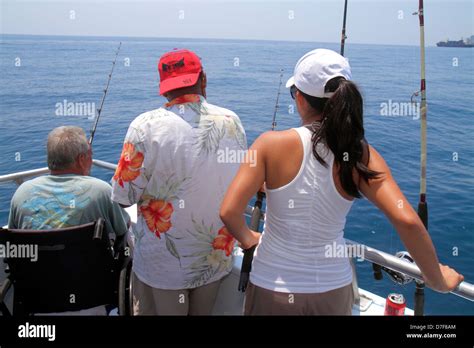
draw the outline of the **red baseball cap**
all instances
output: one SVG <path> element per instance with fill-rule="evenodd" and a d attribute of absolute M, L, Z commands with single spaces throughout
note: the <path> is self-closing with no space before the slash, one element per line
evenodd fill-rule
<path fill-rule="evenodd" d="M 158 62 L 158 67 L 160 78 L 159 94 L 162 95 L 172 90 L 181 88 L 191 86 L 197 83 L 199 76 L 202 71 L 202 67 L 200 59 L 194 52 L 184 49 L 179 50 L 174 50 L 163 55 Z"/>

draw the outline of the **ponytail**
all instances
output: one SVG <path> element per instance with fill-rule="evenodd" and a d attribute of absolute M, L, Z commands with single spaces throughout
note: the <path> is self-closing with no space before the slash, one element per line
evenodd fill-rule
<path fill-rule="evenodd" d="M 369 149 L 364 137 L 363 118 L 363 102 L 362 97 L 357 87 L 353 82 L 340 77 L 336 77 L 327 82 L 325 92 L 335 92 L 330 98 L 306 98 L 310 105 L 322 114 L 323 119 L 318 128 L 314 128 L 312 139 L 314 156 L 321 164 L 327 167 L 326 163 L 317 150 L 318 144 L 323 143 L 329 148 L 334 155 L 334 161 L 338 165 L 340 182 L 345 192 L 354 197 L 361 198 L 359 188 L 353 177 L 354 169 L 364 181 L 378 177 L 379 173 L 368 168 Z"/>

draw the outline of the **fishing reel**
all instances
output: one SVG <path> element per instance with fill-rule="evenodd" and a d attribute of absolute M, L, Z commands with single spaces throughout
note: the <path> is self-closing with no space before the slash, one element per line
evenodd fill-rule
<path fill-rule="evenodd" d="M 413 281 L 413 278 L 407 275 L 376 264 L 373 264 L 374 274 L 375 279 L 378 280 L 382 279 L 382 270 L 389 275 L 391 280 L 399 285 L 404 285 L 408 284 Z M 398 251 L 395 256 L 401 259 L 406 262 L 415 263 L 413 259 L 407 251 Z"/>
<path fill-rule="evenodd" d="M 397 272 L 390 269 L 377 264 L 373 262 L 374 278 L 378 280 L 382 279 L 382 270 L 386 272 L 389 276 L 392 281 L 399 285 L 405 285 L 413 281 L 415 279 L 401 272 Z M 424 282 L 416 280 L 416 286 L 414 300 L 415 300 L 414 307 L 414 312 L 415 316 L 419 316 L 423 315 L 424 311 L 424 289 L 425 285 Z M 395 256 L 406 262 L 413 263 L 415 262 L 409 253 L 405 251 L 398 251 Z"/>
<path fill-rule="evenodd" d="M 410 100 L 412 105 L 417 105 L 418 103 L 415 99 L 415 98 L 419 97 L 421 91 L 415 91 L 411 96 Z"/>

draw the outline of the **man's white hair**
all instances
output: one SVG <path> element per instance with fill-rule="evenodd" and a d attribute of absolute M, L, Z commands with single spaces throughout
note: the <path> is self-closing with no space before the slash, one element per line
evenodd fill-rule
<path fill-rule="evenodd" d="M 85 132 L 82 128 L 75 126 L 62 126 L 54 129 L 49 133 L 47 143 L 47 159 L 49 170 L 65 170 L 70 168 L 74 163 L 79 155 L 83 154 L 87 154 L 89 147 Z"/>

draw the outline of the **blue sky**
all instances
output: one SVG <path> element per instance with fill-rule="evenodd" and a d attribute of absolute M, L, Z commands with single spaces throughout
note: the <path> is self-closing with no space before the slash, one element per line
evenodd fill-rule
<path fill-rule="evenodd" d="M 44 1 L 0 0 L 1 11 L 0 20 L 0 32 L 11 34 L 70 35 L 162 37 L 287 40 L 325 42 L 339 42 L 344 0 L 282 1 L 269 0 L 251 1 L 201 0 L 169 1 L 93 0 L 74 1 L 70 0 Z M 419 45 L 418 18 L 412 14 L 418 7 L 418 0 L 349 0 L 347 26 L 348 42 L 357 43 Z M 425 0 L 426 43 L 433 46 L 439 40 L 465 38 L 474 34 L 474 0 Z"/>

